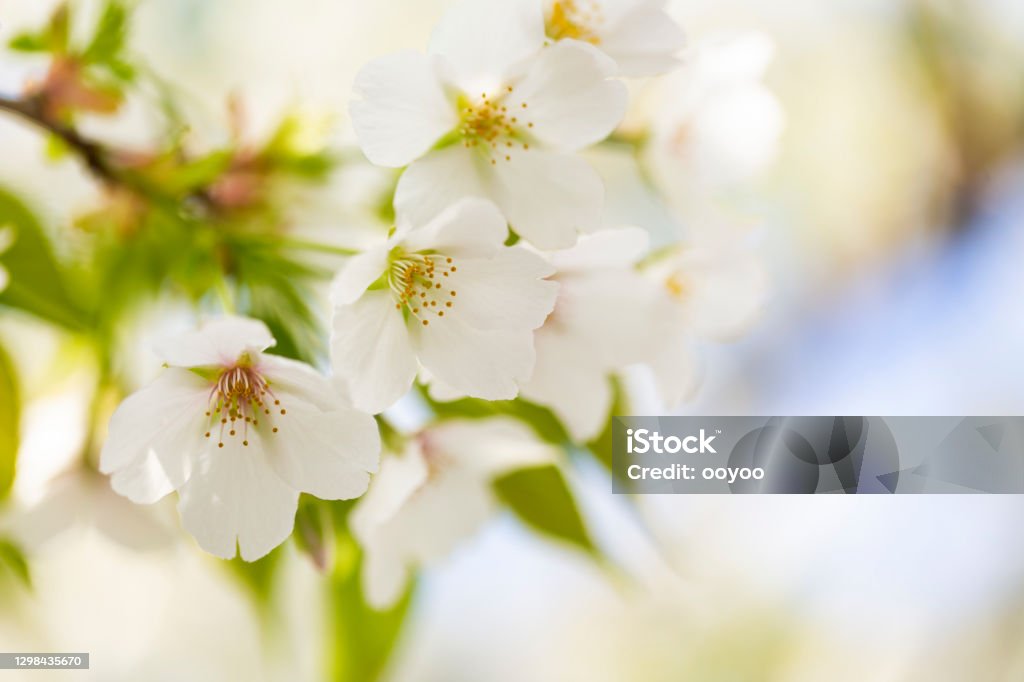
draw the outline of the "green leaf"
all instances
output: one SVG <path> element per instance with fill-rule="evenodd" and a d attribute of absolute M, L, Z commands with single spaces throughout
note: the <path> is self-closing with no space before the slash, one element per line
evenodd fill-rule
<path fill-rule="evenodd" d="M 519 518 L 532 528 L 551 537 L 567 542 L 588 553 L 596 555 L 598 552 L 589 535 L 572 494 L 560 469 L 553 464 L 519 470 L 505 475 L 493 481 L 493 488 L 500 499 L 514 511 Z"/>
<path fill-rule="evenodd" d="M 90 43 L 81 54 L 82 62 L 107 65 L 116 60 L 124 46 L 128 27 L 128 14 L 126 8 L 118 2 L 108 2 L 105 7 L 97 25 L 96 30 Z"/>
<path fill-rule="evenodd" d="M 335 569 L 330 581 L 330 637 L 328 671 L 330 680 L 372 682 L 381 678 L 401 633 L 412 601 L 414 586 L 412 581 L 403 596 L 396 605 L 387 610 L 377 610 L 366 603 L 361 577 L 363 557 L 354 539 L 346 532 L 338 535 L 338 556 Z"/>
<path fill-rule="evenodd" d="M 0 346 L 0 501 L 6 498 L 15 479 L 17 454 L 19 442 L 20 402 L 17 382 L 13 364 L 4 349 Z"/>
<path fill-rule="evenodd" d="M 16 36 L 9 41 L 8 46 L 11 50 L 20 52 L 31 53 L 45 52 L 49 51 L 49 42 L 45 35 L 36 33 L 23 33 Z"/>
<path fill-rule="evenodd" d="M 254 562 L 247 562 L 238 557 L 225 562 L 230 571 L 247 589 L 264 615 L 268 613 L 278 572 L 284 552 L 283 545 L 278 547 L 262 558 Z"/>
<path fill-rule="evenodd" d="M 31 574 L 28 562 L 24 554 L 20 548 L 9 540 L 0 538 L 0 571 L 4 570 L 10 573 L 27 588 L 31 589 L 32 585 Z"/>
<path fill-rule="evenodd" d="M 14 242 L 0 257 L 0 261 L 8 272 L 10 279 L 8 286 L 0 295 L 0 304 L 19 309 L 73 330 L 81 330 L 87 323 L 84 314 L 69 295 L 61 269 L 52 251 L 49 241 L 37 219 L 20 200 L 0 188 L 0 228 L 8 227 L 14 230 Z"/>
<path fill-rule="evenodd" d="M 498 416 L 507 416 L 522 420 L 530 426 L 538 436 L 547 442 L 561 446 L 571 443 L 570 437 L 555 415 L 550 410 L 520 398 L 513 400 L 488 401 L 474 398 L 467 398 L 449 402 L 440 402 L 432 400 L 424 390 L 423 395 L 437 416 L 441 418 L 484 418 Z"/>

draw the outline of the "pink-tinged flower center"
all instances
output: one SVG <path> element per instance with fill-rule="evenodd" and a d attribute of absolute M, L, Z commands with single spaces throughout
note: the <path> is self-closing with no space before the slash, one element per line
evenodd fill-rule
<path fill-rule="evenodd" d="M 218 447 L 224 447 L 225 438 L 240 437 L 244 446 L 249 446 L 248 433 L 250 425 L 255 428 L 260 425 L 262 417 L 270 423 L 272 411 L 279 413 L 274 417 L 287 415 L 287 411 L 272 391 L 268 380 L 252 365 L 247 356 L 243 355 L 238 363 L 221 371 L 210 393 L 209 404 L 206 416 L 210 418 L 210 426 L 204 437 L 211 438 L 214 431 L 218 431 Z M 273 425 L 269 433 L 278 433 L 278 427 Z"/>
<path fill-rule="evenodd" d="M 528 120 L 529 104 L 524 101 L 514 104 L 505 103 L 514 92 L 514 86 L 508 86 L 497 95 L 482 93 L 479 100 L 471 101 L 467 98 L 461 98 L 460 103 L 461 124 L 458 130 L 463 139 L 463 144 L 466 148 L 482 150 L 488 154 L 492 165 L 496 164 L 499 158 L 503 157 L 505 161 L 512 161 L 510 151 L 517 146 L 529 151 L 530 146 L 526 138 L 526 131 L 534 127 L 534 123 Z"/>
<path fill-rule="evenodd" d="M 596 29 L 604 22 L 600 6 L 593 0 L 555 0 L 546 19 L 546 35 L 553 40 L 572 39 L 588 42 L 594 45 L 599 45 L 601 41 Z"/>
<path fill-rule="evenodd" d="M 428 326 L 431 318 L 443 318 L 454 309 L 458 291 L 452 278 L 458 269 L 454 258 L 438 254 L 411 254 L 402 256 L 392 261 L 388 274 L 388 282 L 396 303 L 395 307 L 399 310 L 405 309 L 413 317 L 421 321 L 423 326 Z"/>

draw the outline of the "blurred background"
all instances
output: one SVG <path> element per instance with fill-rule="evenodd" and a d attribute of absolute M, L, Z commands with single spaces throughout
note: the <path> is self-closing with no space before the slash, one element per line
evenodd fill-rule
<path fill-rule="evenodd" d="M 1024 4 L 1010 0 L 718 0 L 673 0 L 668 4 L 695 47 L 720 35 L 758 35 L 769 47 L 757 96 L 733 111 L 739 133 L 760 130 L 758 159 L 742 159 L 742 180 L 714 189 L 716 209 L 746 222 L 772 276 L 773 295 L 760 323 L 738 343 L 704 349 L 705 383 L 685 412 L 695 414 L 1024 415 L 1024 30 Z M 521 680 L 1024 680 L 1024 549 L 1019 530 L 1024 500 L 1015 496 L 863 497 L 612 497 L 606 471 L 582 459 L 573 481 L 592 531 L 617 567 L 609 570 L 528 533 L 511 518 L 502 518 L 425 576 L 386 677 L 400 681 Z M 0 649 L 7 651 L 90 651 L 92 672 L 34 672 L 31 679 L 164 680 L 320 680 L 324 650 L 336 645 L 318 625 L 330 607 L 312 566 L 289 546 L 282 561 L 284 588 L 260 602 L 215 559 L 198 554 L 177 529 L 172 501 L 142 513 L 90 477 L 63 473 L 85 438 L 84 406 L 93 378 L 78 360 L 83 351 L 25 317 L 4 315 L 0 327 L 28 395 L 10 525 L 32 557 L 34 589 L 0 591 Z M 355 72 L 369 59 L 401 48 L 423 48 L 445 0 L 142 0 L 135 15 L 132 47 L 179 94 L 198 143 L 216 147 L 230 126 L 230 97 L 245 104 L 245 135 L 263 140 L 284 113 L 297 109 L 322 124 L 339 150 L 353 144 L 346 109 Z M 0 113 L 0 185 L 18 194 L 50 224 L 68 224 L 97 205 L 98 185 L 71 161 L 48 162 L 43 138 Z M 610 145 L 591 155 L 610 186 L 609 223 L 638 223 L 658 234 L 697 230 L 705 211 L 656 196 L 649 176 L 658 163 Z M 294 220 L 315 234 L 353 241 L 381 226 L 368 196 L 390 180 L 354 155 L 320 191 L 297 197 Z M 119 118 L 82 121 L 92 136 L 121 145 L 143 145 L 157 134 L 143 107 L 129 103 Z M 42 0 L 0 0 L 1 42 L 46 20 L 53 4 Z M 157 369 L 147 349 L 174 303 L 122 332 L 140 357 L 121 359 L 142 379 Z M 646 125 L 675 84 L 634 83 L 635 106 L 622 132 Z M 0 52 L 0 94 L 16 93 L 41 72 L 38 60 Z M 729 156 L 728 140 L 711 136 L 709 156 Z"/>

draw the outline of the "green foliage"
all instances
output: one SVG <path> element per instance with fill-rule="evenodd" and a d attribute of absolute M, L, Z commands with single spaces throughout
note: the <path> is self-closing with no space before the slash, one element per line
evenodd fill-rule
<path fill-rule="evenodd" d="M 0 502 L 6 498 L 14 481 L 19 440 L 20 404 L 18 387 L 14 367 L 7 353 L 0 346 Z"/>
<path fill-rule="evenodd" d="M 11 276 L 9 285 L 0 295 L 0 305 L 18 309 L 66 328 L 75 330 L 82 329 L 86 324 L 85 316 L 79 305 L 71 298 L 64 276 L 41 224 L 23 203 L 10 193 L 0 189 L 0 227 L 11 227 L 14 232 L 14 242 L 0 257 L 0 261 Z"/>
<path fill-rule="evenodd" d="M 532 528 L 550 537 L 569 543 L 589 554 L 596 555 L 598 551 L 594 545 L 584 524 L 573 495 L 568 486 L 560 469 L 553 464 L 514 471 L 495 480 L 492 486 L 499 498 L 516 513 L 519 518 Z"/>
<path fill-rule="evenodd" d="M 411 604 L 414 587 L 412 582 L 400 601 L 390 609 L 382 611 L 374 609 L 365 601 L 361 578 L 363 556 L 356 542 L 346 531 L 338 535 L 338 559 L 329 583 L 330 631 L 327 649 L 331 654 L 327 678 L 339 682 L 373 682 L 381 678 L 400 635 Z"/>
<path fill-rule="evenodd" d="M 283 545 L 278 547 L 262 558 L 254 562 L 247 562 L 237 557 L 225 563 L 231 573 L 247 590 L 263 614 L 268 614 L 278 573 L 285 550 Z"/>
<path fill-rule="evenodd" d="M 552 444 L 566 446 L 571 442 L 571 438 L 555 415 L 548 409 L 520 398 L 514 400 L 490 401 L 473 398 L 467 398 L 449 402 L 440 402 L 432 400 L 424 390 L 424 396 L 437 416 L 441 418 L 484 418 L 498 416 L 506 416 L 522 420 L 532 428 L 540 438 Z"/>
<path fill-rule="evenodd" d="M 98 22 L 92 39 L 80 54 L 80 59 L 84 64 L 99 65 L 109 69 L 111 74 L 122 80 L 129 81 L 134 77 L 134 69 L 123 57 L 128 28 L 128 11 L 120 2 L 111 1 L 106 4 Z"/>
<path fill-rule="evenodd" d="M 65 54 L 68 49 L 69 21 L 69 14 L 67 6 L 63 4 L 56 9 L 47 25 L 37 32 L 27 32 L 16 35 L 9 43 L 11 50 L 30 53 L 47 52 L 57 55 Z"/>
<path fill-rule="evenodd" d="M 26 588 L 31 589 L 32 585 L 31 573 L 28 562 L 20 547 L 9 540 L 0 537 L 0 575 L 5 573 L 12 576 Z"/>

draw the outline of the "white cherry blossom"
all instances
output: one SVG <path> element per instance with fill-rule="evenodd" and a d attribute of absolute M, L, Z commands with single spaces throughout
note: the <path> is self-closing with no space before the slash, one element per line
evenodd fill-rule
<path fill-rule="evenodd" d="M 624 116 L 627 96 L 624 84 L 610 78 L 617 72 L 614 62 L 587 42 L 566 39 L 545 47 L 544 19 L 540 4 L 491 0 L 467 0 L 453 7 L 436 27 L 427 56 L 410 50 L 375 59 L 361 70 L 354 86 L 359 99 L 351 105 L 352 120 L 363 151 L 374 164 L 395 167 L 409 166 L 399 180 L 394 200 L 395 210 L 421 225 L 462 197 L 486 197 L 498 205 L 514 230 L 540 248 L 564 248 L 574 243 L 578 232 L 600 228 L 604 196 L 604 185 L 594 169 L 573 153 L 606 137 Z"/>
<path fill-rule="evenodd" d="M 677 55 L 685 43 L 683 32 L 666 12 L 664 0 L 544 0 L 545 26 L 547 36 L 554 41 L 569 39 L 584 41 L 593 45 L 615 60 L 622 75 L 631 77 L 656 75 L 667 72 L 679 64 Z"/>
<path fill-rule="evenodd" d="M 629 365 L 647 360 L 655 353 L 658 340 L 667 329 L 662 293 L 656 282 L 637 271 L 637 263 L 647 252 L 649 239 L 646 232 L 638 227 L 603 231 L 583 237 L 573 248 L 550 254 L 549 259 L 558 272 L 550 279 L 559 283 L 559 292 L 554 311 L 535 335 L 537 362 L 532 378 L 522 388 L 522 397 L 551 408 L 577 442 L 587 442 L 599 434 L 611 409 L 613 396 L 609 375 Z"/>
<path fill-rule="evenodd" d="M 646 158 L 666 194 L 699 199 L 699 195 L 746 181 L 765 168 L 774 159 L 784 124 L 783 110 L 775 95 L 763 82 L 765 72 L 773 57 L 774 45 L 769 37 L 754 32 L 704 40 L 693 48 L 684 66 L 664 80 L 653 98 L 654 108 L 651 123 L 651 139 L 646 148 Z"/>
<path fill-rule="evenodd" d="M 533 330 L 541 326 L 553 307 L 558 285 L 543 279 L 554 271 L 539 255 L 521 246 L 504 246 L 508 228 L 496 206 L 481 199 L 467 199 L 457 203 L 422 227 L 400 226 L 388 241 L 351 259 L 336 278 L 332 290 L 333 314 L 331 348 L 332 364 L 337 382 L 357 407 L 375 413 L 390 406 L 409 390 L 421 366 L 442 382 L 466 395 L 493 400 L 515 398 L 520 383 L 529 378 L 534 366 Z"/>
<path fill-rule="evenodd" d="M 556 449 L 538 440 L 528 426 L 515 420 L 499 417 L 482 420 L 452 420 L 430 427 L 411 439 L 401 455 L 385 457 L 367 495 L 357 503 L 349 518 L 352 531 L 364 550 L 363 583 L 369 603 L 381 609 L 393 604 L 401 595 L 409 575 L 414 569 L 443 558 L 479 529 L 495 512 L 498 503 L 490 485 L 494 479 L 513 470 L 554 463 L 558 454 Z"/>
<path fill-rule="evenodd" d="M 701 380 L 698 344 L 702 342 L 727 342 L 736 340 L 758 319 L 767 299 L 768 279 L 760 259 L 736 234 L 723 231 L 671 249 L 645 271 L 661 288 L 663 296 L 663 314 L 668 326 L 657 350 L 647 364 L 652 368 L 657 389 L 664 403 L 672 409 L 693 395 Z"/>
<path fill-rule="evenodd" d="M 300 491 L 326 499 L 348 499 L 361 496 L 378 464 L 380 443 L 374 418 L 343 405 L 325 378 L 303 363 L 263 353 L 275 341 L 263 322 L 231 316 L 208 321 L 197 331 L 167 340 L 156 349 L 168 366 L 153 383 L 128 397 L 113 414 L 101 456 L 100 471 L 111 475 L 112 489 L 137 503 L 154 503 L 176 489 L 179 493 L 178 507 L 184 526 L 206 551 L 224 558 L 234 557 L 238 548 L 244 560 L 258 560 L 291 534 Z"/>

